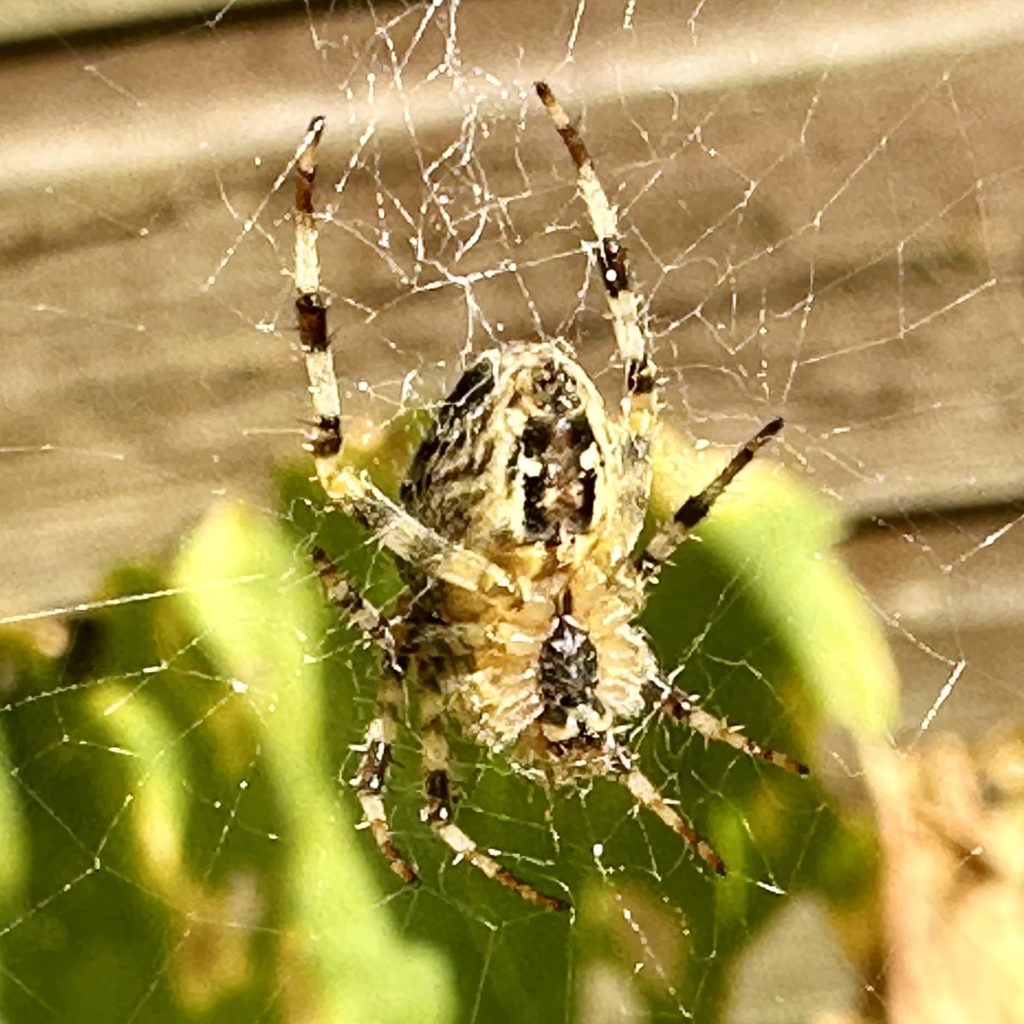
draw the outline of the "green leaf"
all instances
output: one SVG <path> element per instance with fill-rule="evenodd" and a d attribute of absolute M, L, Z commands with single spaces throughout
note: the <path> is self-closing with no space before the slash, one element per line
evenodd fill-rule
<path fill-rule="evenodd" d="M 770 463 L 767 451 L 746 468 L 728 489 L 693 538 L 686 539 L 674 562 L 687 562 L 697 544 L 705 550 L 697 561 L 714 564 L 715 574 L 730 580 L 742 579 L 742 595 L 763 622 L 764 632 L 783 648 L 787 671 L 804 689 L 819 714 L 850 731 L 860 743 L 888 737 L 896 721 L 899 686 L 895 664 L 874 615 L 858 586 L 835 552 L 845 530 L 836 509 L 792 475 Z M 676 436 L 665 430 L 656 458 L 652 511 L 658 519 L 668 518 L 690 494 L 697 492 L 710 481 L 729 457 L 727 452 L 699 457 Z M 684 585 L 669 599 L 687 600 Z M 670 586 L 683 580 L 672 573 Z"/>
<path fill-rule="evenodd" d="M 544 889 L 572 894 L 573 916 L 537 911 L 453 857 L 419 818 L 422 788 L 416 735 L 400 735 L 388 800 L 396 841 L 419 867 L 424 886 L 414 891 L 395 879 L 358 823 L 358 805 L 347 783 L 380 677 L 377 656 L 326 602 L 307 553 L 314 542 L 327 549 L 349 579 L 384 606 L 402 586 L 393 564 L 360 526 L 328 508 L 305 467 L 280 474 L 281 514 L 275 519 L 238 505 L 218 505 L 188 540 L 170 570 L 119 569 L 103 591 L 112 606 L 77 622 L 66 658 L 14 660 L 14 682 L 2 722 L 10 764 L 0 791 L 0 817 L 10 834 L 5 865 L 12 926 L 1 952 L 15 966 L 3 996 L 17 1018 L 228 1022 L 263 1015 L 288 1020 L 444 1021 L 464 1017 L 543 1024 L 586 1015 L 598 978 L 611 979 L 652 1017 L 716 1020 L 734 960 L 789 894 L 808 889 L 851 907 L 869 883 L 873 840 L 863 821 L 847 818 L 814 777 L 805 781 L 664 723 L 647 722 L 632 740 L 645 772 L 727 859 L 729 878 L 709 879 L 673 835 L 610 780 L 551 792 L 512 770 L 505 758 L 451 734 L 460 825 L 511 868 Z M 870 611 L 833 550 L 843 528 L 834 510 L 764 455 L 742 473 L 700 529 L 682 544 L 651 593 L 643 620 L 663 667 L 711 711 L 741 725 L 751 737 L 815 763 L 825 729 L 839 724 L 865 745 L 887 734 L 898 691 L 892 663 Z M 656 457 L 653 514 L 662 518 L 713 476 L 719 464 L 666 435 Z M 394 482 L 401 440 L 361 453 L 362 464 Z"/>
<path fill-rule="evenodd" d="M 261 748 L 285 818 L 287 906 L 284 927 L 293 932 L 322 1003 L 315 1019 L 394 1022 L 448 1020 L 452 1013 L 449 970 L 440 954 L 403 937 L 380 902 L 382 895 L 366 862 L 348 794 L 340 796 L 325 748 L 323 656 L 325 613 L 317 579 L 304 575 L 284 533 L 237 504 L 216 508 L 198 529 L 175 568 L 174 582 L 187 590 L 181 601 L 219 667 L 247 697 L 262 724 Z"/>

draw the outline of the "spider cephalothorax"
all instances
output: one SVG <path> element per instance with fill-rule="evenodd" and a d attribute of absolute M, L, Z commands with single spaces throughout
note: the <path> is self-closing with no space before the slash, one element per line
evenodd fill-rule
<path fill-rule="evenodd" d="M 635 619 L 643 607 L 647 582 L 740 470 L 782 425 L 775 419 L 746 444 L 705 490 L 691 498 L 640 553 L 636 549 L 650 494 L 649 448 L 657 410 L 654 365 L 646 344 L 613 211 L 598 182 L 587 149 L 548 87 L 538 82 L 538 94 L 576 164 L 578 184 L 598 240 L 597 256 L 625 378 L 620 414 L 610 415 L 597 389 L 564 340 L 509 343 L 478 356 L 437 411 L 408 471 L 397 505 L 341 460 L 340 403 L 326 326 L 326 304 L 320 291 L 312 190 L 322 118 L 315 118 L 297 154 L 296 305 L 317 427 L 311 443 L 321 483 L 332 502 L 370 527 L 401 564 L 408 586 L 398 631 L 375 614 L 319 554 L 318 567 L 332 597 L 381 645 L 383 677 L 355 784 L 368 829 L 396 873 L 409 883 L 418 876 L 392 843 L 382 799 L 406 676 L 419 688 L 425 786 L 424 819 L 451 848 L 484 873 L 540 906 L 565 909 L 568 901 L 544 894 L 508 872 L 454 823 L 443 720 L 451 714 L 473 740 L 554 783 L 597 774 L 620 782 L 720 874 L 724 864 L 642 773 L 625 742 L 630 727 L 648 709 L 784 768 L 805 773 L 803 765 L 755 743 L 669 685 Z"/>

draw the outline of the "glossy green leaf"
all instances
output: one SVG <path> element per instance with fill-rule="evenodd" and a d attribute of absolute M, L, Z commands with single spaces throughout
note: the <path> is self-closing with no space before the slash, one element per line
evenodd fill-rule
<path fill-rule="evenodd" d="M 186 590 L 182 602 L 220 668 L 251 704 L 261 723 L 261 746 L 284 816 L 288 850 L 284 865 L 287 881 L 286 929 L 292 930 L 322 1000 L 318 1020 L 442 1021 L 450 1018 L 449 970 L 441 957 L 423 945 L 405 940 L 380 904 L 381 897 L 357 839 L 351 800 L 341 800 L 325 749 L 323 728 L 325 691 L 321 665 L 324 615 L 317 581 L 304 575 L 284 535 L 239 505 L 223 506 L 201 525 L 176 566 L 175 583 Z"/>

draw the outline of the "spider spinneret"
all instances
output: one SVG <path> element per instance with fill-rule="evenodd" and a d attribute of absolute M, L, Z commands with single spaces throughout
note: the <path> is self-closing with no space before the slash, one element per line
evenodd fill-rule
<path fill-rule="evenodd" d="M 785 755 L 762 747 L 668 683 L 637 621 L 648 584 L 688 531 L 703 519 L 733 478 L 783 425 L 777 418 L 756 434 L 702 492 L 691 497 L 639 555 L 635 553 L 651 491 L 650 440 L 657 417 L 656 377 L 616 220 L 583 140 L 546 84 L 537 82 L 537 93 L 576 166 L 577 184 L 598 241 L 598 262 L 625 380 L 620 412 L 613 416 L 565 340 L 538 340 L 504 344 L 477 357 L 436 412 L 430 430 L 416 452 L 396 504 L 342 460 L 341 404 L 326 327 L 326 301 L 320 290 L 316 223 L 312 195 L 323 118 L 314 118 L 297 152 L 295 267 L 297 320 L 317 426 L 310 444 L 321 484 L 332 503 L 364 523 L 398 560 L 408 585 L 395 626 L 376 615 L 318 551 L 315 562 L 330 596 L 383 650 L 381 681 L 355 784 L 366 827 L 398 876 L 415 885 L 418 875 L 393 844 L 383 800 L 406 676 L 413 674 L 418 690 L 425 792 L 422 818 L 452 850 L 494 880 L 543 908 L 569 909 L 568 900 L 540 892 L 483 851 L 454 821 L 444 717 L 454 716 L 468 736 L 491 751 L 503 750 L 515 766 L 554 783 L 598 775 L 620 782 L 719 874 L 725 864 L 640 770 L 624 736 L 649 707 L 711 739 L 803 775 L 808 768 Z"/>

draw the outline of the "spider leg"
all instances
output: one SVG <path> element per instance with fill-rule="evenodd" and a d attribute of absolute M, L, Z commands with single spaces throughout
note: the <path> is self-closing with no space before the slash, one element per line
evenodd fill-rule
<path fill-rule="evenodd" d="M 338 570 L 323 549 L 316 547 L 311 551 L 316 570 L 328 598 L 345 616 L 346 620 L 358 627 L 383 650 L 394 668 L 396 660 L 396 644 L 390 625 L 381 615 Z"/>
<path fill-rule="evenodd" d="M 738 727 L 730 725 L 723 719 L 719 719 L 698 706 L 695 699 L 674 688 L 660 702 L 659 711 L 676 722 L 690 727 L 710 741 L 721 742 L 753 758 L 762 760 L 798 775 L 805 776 L 810 773 L 809 767 L 786 754 L 763 746 L 750 738 Z"/>
<path fill-rule="evenodd" d="M 671 522 L 665 525 L 652 539 L 637 560 L 637 568 L 648 576 L 672 555 L 685 535 L 708 515 L 714 504 L 741 470 L 750 463 L 757 451 L 781 430 L 784 421 L 780 418 L 776 418 L 763 427 L 760 431 L 736 452 L 726 466 L 704 490 L 688 498 L 676 512 Z"/>
<path fill-rule="evenodd" d="M 617 217 L 597 177 L 591 156 L 582 138 L 548 85 L 537 81 L 536 91 L 576 166 L 578 190 L 585 203 L 598 243 L 598 260 L 617 347 L 625 365 L 626 394 L 623 403 L 623 411 L 629 434 L 645 440 L 651 432 L 656 406 L 657 371 L 649 352 L 641 324 L 638 298 L 630 286 L 626 252 L 619 239 Z"/>
<path fill-rule="evenodd" d="M 528 902 L 546 909 L 571 910 L 571 903 L 564 899 L 546 895 L 514 875 L 488 854 L 480 850 L 475 841 L 454 823 L 448 762 L 448 747 L 442 726 L 443 705 L 441 695 L 436 687 L 424 682 L 421 703 L 421 726 L 426 799 L 421 815 L 445 844 L 460 858 L 464 859 L 489 878 L 515 893 Z"/>
<path fill-rule="evenodd" d="M 407 884 L 419 885 L 419 878 L 393 843 L 384 805 L 387 778 L 403 695 L 401 681 L 405 667 L 405 659 L 397 653 L 395 639 L 387 622 L 343 577 L 321 549 L 313 549 L 313 559 L 328 597 L 357 626 L 383 650 L 382 675 L 376 696 L 376 714 L 367 727 L 362 747 L 363 753 L 357 772 L 352 780 L 363 815 L 363 822 L 392 870 Z"/>
<path fill-rule="evenodd" d="M 386 668 L 376 695 L 377 713 L 368 726 L 364 741 L 364 750 L 357 773 L 351 781 L 362 810 L 364 822 L 378 848 L 387 861 L 392 871 L 408 884 L 419 885 L 419 879 L 412 867 L 394 845 L 388 823 L 384 800 L 388 770 L 392 757 L 392 748 L 397 730 L 397 717 L 402 698 L 402 691 L 397 678 Z"/>
<path fill-rule="evenodd" d="M 316 171 L 316 152 L 325 124 L 323 116 L 313 119 L 296 153 L 295 254 L 296 313 L 300 343 L 304 355 L 316 425 L 309 447 L 315 460 L 318 477 L 329 499 L 372 530 L 382 544 L 402 560 L 459 588 L 490 593 L 516 593 L 508 574 L 480 554 L 465 549 L 415 520 L 371 483 L 367 476 L 343 464 L 341 457 L 342 439 L 340 395 L 327 328 L 327 303 L 321 290 L 317 241 L 318 229 L 312 200 Z"/>
<path fill-rule="evenodd" d="M 650 780 L 632 764 L 633 757 L 627 751 L 619 750 L 617 754 L 618 779 L 629 791 L 637 802 L 650 810 L 681 838 L 699 858 L 707 864 L 720 876 L 727 874 L 725 864 L 709 843 L 698 834 L 665 799 Z"/>

